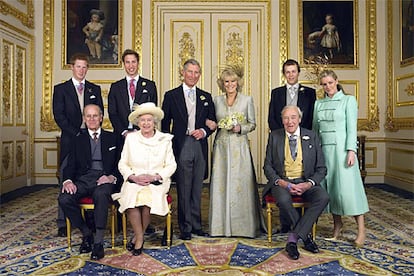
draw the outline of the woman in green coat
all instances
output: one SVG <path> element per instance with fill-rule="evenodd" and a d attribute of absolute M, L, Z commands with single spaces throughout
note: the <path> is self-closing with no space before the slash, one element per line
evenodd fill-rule
<path fill-rule="evenodd" d="M 341 216 L 354 216 L 358 227 L 358 233 L 354 242 L 355 246 L 360 247 L 364 244 L 365 237 L 364 214 L 369 211 L 368 203 L 363 184 L 361 179 L 357 157 L 357 103 L 354 96 L 344 94 L 342 88 L 338 83 L 338 78 L 334 71 L 330 70 L 325 70 L 320 73 L 319 79 L 325 93 L 325 98 L 316 101 L 314 108 L 313 128 L 320 136 L 327 168 L 327 175 L 325 180 L 321 184 L 327 191 L 330 197 L 330 201 L 326 211 L 333 214 L 334 225 L 333 238 L 330 240 L 336 240 L 340 234 L 343 226 Z"/>

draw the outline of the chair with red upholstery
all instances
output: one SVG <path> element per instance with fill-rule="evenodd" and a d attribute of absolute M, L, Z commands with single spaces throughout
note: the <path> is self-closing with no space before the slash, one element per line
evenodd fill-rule
<path fill-rule="evenodd" d="M 167 199 L 169 210 L 166 216 L 166 226 L 164 235 L 166 238 L 166 242 L 162 241 L 162 245 L 166 245 L 168 249 L 169 249 L 172 243 L 172 225 L 171 216 L 172 196 L 169 194 L 167 194 Z M 126 249 L 127 241 L 127 225 L 126 212 L 122 213 L 122 218 L 123 238 L 123 243 L 124 249 Z"/>
<path fill-rule="evenodd" d="M 271 243 L 272 241 L 272 209 L 278 207 L 276 206 L 277 202 L 276 199 L 269 193 L 267 193 L 264 198 L 266 204 L 267 218 L 268 238 L 268 242 Z M 301 208 L 302 215 L 304 214 L 305 210 L 308 206 L 308 203 L 303 201 L 303 198 L 299 196 L 292 196 L 292 206 L 295 208 Z M 316 223 L 315 223 L 312 228 L 312 233 L 313 237 L 316 237 Z"/>
<path fill-rule="evenodd" d="M 111 220 L 111 239 L 112 249 L 114 248 L 115 244 L 115 225 L 117 225 L 116 218 L 116 214 L 117 210 L 115 204 L 111 203 L 110 206 L 110 213 L 109 213 Z M 85 211 L 88 210 L 94 210 L 95 206 L 92 197 L 84 197 L 79 200 L 79 205 L 83 219 L 85 219 Z M 70 221 L 66 216 L 67 235 L 68 247 L 70 251 L 71 249 L 71 225 Z"/>

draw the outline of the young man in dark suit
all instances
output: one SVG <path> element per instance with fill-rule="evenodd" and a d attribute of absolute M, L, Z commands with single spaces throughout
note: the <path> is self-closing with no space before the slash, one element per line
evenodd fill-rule
<path fill-rule="evenodd" d="M 119 175 L 118 168 L 118 162 L 120 157 L 118 139 L 114 133 L 103 130 L 100 128 L 103 117 L 102 111 L 98 105 L 87 105 L 84 109 L 83 117 L 87 130 L 77 135 L 74 140 L 72 148 L 69 154 L 68 163 L 63 172 L 63 182 L 61 192 L 59 196 L 59 204 L 71 223 L 75 228 L 79 228 L 83 236 L 80 248 L 80 253 L 88 253 L 92 251 L 91 256 L 91 260 L 98 260 L 104 257 L 103 239 L 107 221 L 109 205 L 111 201 L 111 195 Z M 92 196 L 95 207 L 94 210 L 94 218 L 96 229 L 94 238 L 91 230 L 82 218 L 78 201 L 85 196 Z"/>
<path fill-rule="evenodd" d="M 270 191 L 276 200 L 279 208 L 286 216 L 293 229 L 289 232 L 286 250 L 290 258 L 295 260 L 299 258 L 299 253 L 297 249 L 297 243 L 300 238 L 304 243 L 304 249 L 313 253 L 318 253 L 319 250 L 310 233 L 313 225 L 329 202 L 329 197 L 327 193 L 319 184 L 325 178 L 327 171 L 321 146 L 318 136 L 310 130 L 299 127 L 302 116 L 300 109 L 296 106 L 288 105 L 282 109 L 282 121 L 285 128 L 272 131 L 269 136 L 266 152 L 264 167 L 264 172 L 268 182 L 263 191 L 263 197 Z M 301 196 L 305 202 L 309 202 L 309 206 L 301 218 L 292 205 L 292 196 Z"/>
<path fill-rule="evenodd" d="M 269 106 L 268 124 L 271 131 L 283 128 L 281 112 L 285 105 L 296 105 L 303 111 L 303 117 L 300 126 L 308 129 L 312 129 L 312 124 L 314 104 L 316 100 L 316 94 L 315 89 L 300 85 L 298 80 L 300 71 L 300 67 L 298 61 L 291 59 L 287 59 L 283 65 L 282 72 L 286 80 L 286 85 L 273 89 L 271 93 L 271 98 Z M 279 230 L 283 233 L 287 233 L 291 229 L 291 225 L 288 224 L 285 214 L 280 214 L 281 229 Z"/>
<path fill-rule="evenodd" d="M 300 71 L 300 67 L 297 61 L 289 58 L 283 65 L 283 69 L 282 72 L 286 80 L 286 85 L 273 89 L 271 93 L 271 98 L 269 106 L 268 124 L 271 131 L 277 129 L 283 128 L 281 117 L 281 112 L 284 106 L 289 105 L 296 105 L 303 111 L 303 117 L 300 126 L 308 129 L 312 129 L 313 110 L 316 99 L 316 94 L 315 89 L 301 85 L 298 80 Z"/>
<path fill-rule="evenodd" d="M 137 130 L 138 127 L 129 122 L 128 117 L 132 110 L 134 104 L 141 104 L 147 102 L 153 102 L 157 106 L 157 90 L 155 82 L 140 76 L 138 72 L 139 68 L 140 56 L 136 51 L 127 48 L 122 55 L 122 60 L 126 76 L 126 77 L 111 84 L 108 96 L 108 115 L 115 133 L 121 138 L 121 149 L 123 145 L 125 137 L 130 133 Z M 145 232 L 149 234 L 155 232 L 154 226 L 150 225 L 149 224 Z"/>
<path fill-rule="evenodd" d="M 201 199 L 203 180 L 207 177 L 208 171 L 208 143 L 207 138 L 213 132 L 206 124 L 207 119 L 216 121 L 214 105 L 212 99 L 211 94 L 196 87 L 201 74 L 201 68 L 199 62 L 193 59 L 189 59 L 184 63 L 182 72 L 183 78 L 183 84 L 165 93 L 162 106 L 165 116 L 161 123 L 161 131 L 173 134 L 173 149 L 177 164 L 176 179 L 176 183 L 178 199 L 178 221 L 182 240 L 191 240 L 191 234 L 202 236 L 208 236 L 208 234 L 202 230 L 201 219 Z"/>
<path fill-rule="evenodd" d="M 53 113 L 55 121 L 61 130 L 60 145 L 60 160 L 58 160 L 60 167 L 60 185 L 61 181 L 62 172 L 66 165 L 68 154 L 75 138 L 85 127 L 82 118 L 82 111 L 84 107 L 89 104 L 94 104 L 99 106 L 103 111 L 103 102 L 101 92 L 101 87 L 90 82 L 85 79 L 88 70 L 89 62 L 88 58 L 85 54 L 79 53 L 73 55 L 70 59 L 70 65 L 72 72 L 72 78 L 65 82 L 54 86 L 53 99 Z M 58 236 L 66 236 L 66 228 L 65 219 L 61 210 L 59 208 L 57 221 L 58 231 Z"/>
<path fill-rule="evenodd" d="M 132 110 L 133 104 L 141 104 L 147 102 L 154 102 L 157 106 L 157 89 L 154 82 L 139 75 L 138 71 L 139 67 L 139 54 L 135 51 L 127 48 L 122 55 L 122 60 L 126 74 L 126 77 L 111 84 L 108 97 L 108 108 L 109 118 L 116 134 L 125 137 L 130 132 L 135 130 L 132 124 L 128 121 L 128 117 Z"/>

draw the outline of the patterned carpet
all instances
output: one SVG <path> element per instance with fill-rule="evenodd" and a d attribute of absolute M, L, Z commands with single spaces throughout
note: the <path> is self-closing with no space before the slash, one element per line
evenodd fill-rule
<path fill-rule="evenodd" d="M 146 236 L 144 255 L 134 256 L 122 249 L 122 233 L 117 233 L 115 249 L 110 248 L 110 232 L 106 234 L 105 258 L 98 262 L 89 260 L 89 254 L 79 254 L 80 233 L 74 229 L 72 238 L 73 246 L 71 253 L 67 248 L 66 238 L 56 237 L 56 199 L 58 191 L 57 187 L 50 187 L 21 197 L 1 205 L 0 256 L 0 275 L 414 275 L 414 203 L 412 195 L 402 196 L 389 191 L 380 186 L 366 186 L 371 211 L 366 215 L 367 235 L 366 245 L 360 249 L 354 248 L 351 242 L 356 236 L 356 225 L 352 218 L 346 218 L 341 240 L 336 242 L 326 241 L 322 238 L 330 236 L 332 229 L 331 218 L 326 214 L 322 215 L 318 223 L 316 240 L 322 252 L 318 254 L 312 254 L 300 248 L 301 258 L 296 261 L 289 260 L 284 250 L 286 235 L 274 234 L 272 245 L 267 243 L 265 234 L 255 239 L 229 238 L 195 238 L 187 242 L 179 240 L 175 213 L 173 213 L 174 238 L 171 250 L 160 246 L 164 218 L 154 217 L 152 223 L 156 228 L 156 233 Z M 208 188 L 205 188 L 203 198 L 203 218 L 207 220 L 208 204 Z M 207 221 L 204 221 L 204 229 L 208 230 Z M 176 204 L 174 188 L 171 193 Z"/>

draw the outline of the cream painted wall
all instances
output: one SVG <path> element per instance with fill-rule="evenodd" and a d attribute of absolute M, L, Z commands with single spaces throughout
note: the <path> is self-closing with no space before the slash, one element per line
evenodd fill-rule
<path fill-rule="evenodd" d="M 367 136 L 366 151 L 367 183 L 387 183 L 410 191 L 414 191 L 414 138 L 412 96 L 404 96 L 412 102 L 407 106 L 398 106 L 394 103 L 397 95 L 401 96 L 404 89 L 398 85 L 398 92 L 395 88 L 400 77 L 414 71 L 413 65 L 401 67 L 394 54 L 398 49 L 399 34 L 398 17 L 398 1 L 385 1 L 361 0 L 356 2 L 358 6 L 359 54 L 359 69 L 336 69 L 340 79 L 354 83 L 359 83 L 359 92 L 361 96 L 359 118 L 364 119 L 377 114 L 369 114 L 373 99 L 368 97 L 368 92 L 375 92 L 374 98 L 378 107 L 378 128 L 373 131 L 360 131 L 359 133 Z M 27 1 L 26 5 L 33 5 L 34 29 L 21 24 L 25 14 L 30 15 L 30 9 L 17 0 L 6 1 L 8 6 L 16 8 L 17 12 L 9 11 L 0 13 L 0 24 L 4 27 L 6 22 L 35 37 L 34 57 L 35 62 L 33 116 L 34 123 L 30 150 L 33 156 L 31 184 L 58 183 L 55 176 L 56 166 L 56 145 L 55 141 L 58 131 L 46 131 L 43 122 L 42 111 L 45 106 L 45 94 L 50 94 L 54 84 L 70 78 L 71 71 L 60 67 L 62 43 L 62 0 Z M 270 42 L 270 71 L 267 78 L 269 83 L 263 86 L 272 88 L 280 85 L 282 80 L 280 66 L 285 57 L 299 58 L 299 38 L 298 10 L 301 2 L 284 0 L 280 1 L 264 1 L 240 1 L 242 5 L 251 2 L 262 2 L 270 7 L 270 23 L 271 31 Z M 123 34 L 122 49 L 134 48 L 142 52 L 142 75 L 152 79 L 154 69 L 151 54 L 151 28 L 152 0 L 123 1 Z M 89 69 L 88 79 L 101 85 L 104 92 L 108 90 L 111 82 L 124 76 L 122 67 L 115 69 Z M 281 48 L 283 35 L 280 31 L 284 27 L 280 24 L 287 17 L 288 29 L 287 50 Z M 270 91 L 264 91 L 263 96 L 263 107 L 268 105 Z M 137 35 L 137 21 L 142 23 L 142 37 Z M 372 14 L 376 15 L 373 27 L 367 26 Z M 46 20 L 49 13 L 53 26 L 53 30 L 48 30 L 49 24 Z M 390 116 L 386 109 L 391 105 L 394 113 Z M 303 71 L 301 75 L 301 81 L 308 82 Z M 395 132 L 385 128 L 391 122 Z M 369 48 L 372 37 L 375 51 Z M 388 20 L 392 20 L 394 24 L 391 30 Z M 45 48 L 53 49 L 45 56 Z M 261 129 L 263 137 L 267 137 L 267 132 Z M 266 121 L 267 111 L 261 119 Z M 369 82 L 374 74 L 374 84 Z M 374 61 L 368 59 L 374 53 Z M 391 45 L 389 35 L 393 35 Z M 50 78 L 50 82 L 45 82 L 45 78 Z M 142 6 L 136 5 L 142 1 Z M 52 6 L 53 12 L 48 11 Z M 413 76 L 409 81 L 413 83 Z M 287 10 L 287 16 L 283 12 Z M 390 63 L 393 67 L 390 71 Z M 372 63 L 376 66 L 371 68 Z"/>

